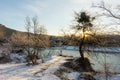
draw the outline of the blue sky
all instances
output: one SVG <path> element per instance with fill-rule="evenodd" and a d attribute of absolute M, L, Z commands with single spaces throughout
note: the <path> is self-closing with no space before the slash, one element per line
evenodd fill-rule
<path fill-rule="evenodd" d="M 102 0 L 0 0 L 0 23 L 6 25 L 7 27 L 21 31 L 25 31 L 25 17 L 28 16 L 32 17 L 36 15 L 38 16 L 39 22 L 41 25 L 45 25 L 48 31 L 48 34 L 53 35 L 59 35 L 59 31 L 60 29 L 69 28 L 69 27 L 72 23 L 72 21 L 74 17 L 74 11 L 78 12 L 82 10 L 92 11 L 95 9 L 91 8 L 91 6 L 92 3 L 96 3 L 96 4 L 100 2 Z M 120 2 L 119 0 L 105 0 L 105 2 L 111 5 L 118 5 Z"/>

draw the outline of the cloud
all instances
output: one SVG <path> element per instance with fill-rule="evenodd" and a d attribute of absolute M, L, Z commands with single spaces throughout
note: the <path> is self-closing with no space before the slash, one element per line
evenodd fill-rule
<path fill-rule="evenodd" d="M 79 4 L 92 3 L 101 3 L 99 2 L 104 1 L 105 3 L 115 5 L 116 3 L 116 5 L 120 3 L 120 1 L 118 0 L 71 0 L 71 2 L 75 4 Z"/>
<path fill-rule="evenodd" d="M 25 5 L 24 8 L 28 11 L 36 15 L 37 15 L 41 14 L 44 9 L 47 5 L 46 5 L 45 1 L 38 0 L 35 0 L 31 1 L 30 3 L 30 1 L 27 3 L 23 5 Z"/>
<path fill-rule="evenodd" d="M 71 0 L 72 3 L 77 4 L 84 4 L 89 3 L 97 0 Z"/>

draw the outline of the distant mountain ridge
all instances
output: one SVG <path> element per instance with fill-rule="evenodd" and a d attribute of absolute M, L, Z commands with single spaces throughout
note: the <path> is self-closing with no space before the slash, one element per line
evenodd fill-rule
<path fill-rule="evenodd" d="M 11 29 L 2 24 L 0 24 L 0 32 L 3 32 L 5 37 L 9 37 L 7 38 L 11 37 L 13 33 L 18 33 L 16 32 L 25 33 L 26 35 L 27 32 L 18 31 L 18 30 Z M 54 37 L 56 36 L 49 35 L 47 36 Z"/>
<path fill-rule="evenodd" d="M 9 28 L 2 24 L 0 24 L 0 32 L 3 32 L 5 37 L 10 37 L 13 33 L 18 32 L 19 32 L 19 31 L 12 29 Z"/>

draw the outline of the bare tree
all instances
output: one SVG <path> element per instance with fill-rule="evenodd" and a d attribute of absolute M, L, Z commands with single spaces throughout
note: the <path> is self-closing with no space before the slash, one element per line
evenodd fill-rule
<path fill-rule="evenodd" d="M 25 34 L 20 32 L 15 32 L 15 34 L 14 32 L 10 38 L 10 43 L 11 43 L 13 47 L 21 47 L 25 45 L 27 41 L 27 38 Z"/>
<path fill-rule="evenodd" d="M 104 3 L 106 2 L 102 2 L 96 5 L 94 4 L 91 6 L 104 10 L 100 12 L 102 12 L 102 13 L 98 15 L 104 16 L 115 19 L 116 20 L 118 20 L 115 22 L 115 26 L 116 24 L 119 25 L 120 25 L 120 12 L 119 14 L 120 10 L 120 5 L 117 5 L 116 8 L 115 6 L 113 11 L 112 6 L 106 6 L 108 5 Z"/>
<path fill-rule="evenodd" d="M 78 46 L 78 42 L 80 39 L 78 35 L 77 37 L 75 33 L 71 33 L 70 30 L 63 30 L 62 28 L 61 33 L 62 37 L 63 35 L 63 44 L 62 45 L 77 46 Z"/>
<path fill-rule="evenodd" d="M 102 2 L 97 5 L 94 4 L 93 7 L 103 10 L 101 12 L 103 13 L 97 15 L 100 15 L 100 18 L 102 16 L 106 16 L 108 20 L 111 19 L 112 19 L 112 25 L 116 25 L 119 26 L 120 24 L 120 12 L 119 14 L 120 10 L 120 6 L 118 4 L 116 7 L 115 6 L 113 10 L 112 7 L 113 6 L 107 6 L 109 5 L 105 4 L 105 2 Z M 109 80 L 110 74 L 111 76 L 110 67 L 112 67 L 108 64 L 107 60 L 107 56 L 106 55 L 108 54 L 105 54 L 107 53 L 103 54 L 104 58 L 104 64 L 102 64 L 104 68 L 105 75 L 105 79 L 108 80 Z M 104 43 L 102 45 L 103 47 L 107 45 L 105 44 L 110 41 L 108 40 L 109 41 L 105 40 L 101 43 Z M 119 44 L 120 43 L 116 44 L 118 47 Z M 112 33 L 115 34 L 113 33 L 117 31 L 117 30 Z M 114 39 L 110 39 L 111 41 Z M 114 28 L 115 27 L 111 28 L 114 29 Z M 111 24 L 110 25 L 111 27 Z M 118 34 L 119 34 L 119 33 L 118 32 Z M 111 36 L 111 38 L 112 38 L 112 37 Z"/>
<path fill-rule="evenodd" d="M 37 64 L 38 63 L 37 60 L 39 56 L 39 51 L 43 48 L 45 48 L 49 46 L 49 37 L 47 35 L 47 31 L 44 26 L 39 25 L 37 17 L 33 17 L 32 19 L 28 18 L 26 20 L 27 24 L 26 22 L 27 26 L 26 24 L 27 29 L 26 27 L 28 34 L 27 32 L 28 36 L 28 42 L 29 40 L 28 44 L 27 48 L 28 47 L 27 53 L 28 51 L 28 58 L 27 56 L 28 63 L 32 62 L 32 64 Z M 30 31 L 30 27 L 31 29 L 31 34 Z"/>
<path fill-rule="evenodd" d="M 77 23 L 75 27 L 73 28 L 75 29 L 82 32 L 81 35 L 82 36 L 79 42 L 79 52 L 82 60 L 84 60 L 83 46 L 84 45 L 85 37 L 85 32 L 91 30 L 89 29 L 93 26 L 92 21 L 96 18 L 94 17 L 89 16 L 86 12 L 81 12 L 79 13 L 75 13 L 76 17 L 75 15 L 75 20 Z"/>
<path fill-rule="evenodd" d="M 31 40 L 30 36 L 31 37 L 30 33 L 31 29 L 31 24 L 30 17 L 27 16 L 25 22 L 25 26 L 27 33 L 27 41 L 26 48 L 25 48 L 29 56 L 30 54 L 30 47 L 31 47 L 30 43 L 33 44 L 30 42 Z"/>

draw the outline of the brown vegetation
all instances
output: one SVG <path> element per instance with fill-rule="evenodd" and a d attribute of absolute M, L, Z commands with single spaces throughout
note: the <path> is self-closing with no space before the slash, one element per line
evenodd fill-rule
<path fill-rule="evenodd" d="M 93 71 L 94 72 L 94 71 L 89 60 L 88 60 L 88 58 L 86 58 L 84 59 L 84 62 L 82 62 L 81 58 L 75 59 L 75 60 L 73 59 L 73 60 L 72 59 L 67 61 L 69 61 L 62 65 L 71 69 L 75 71 L 79 71 L 79 72 L 90 72 Z M 83 64 L 84 63 L 84 64 Z"/>

